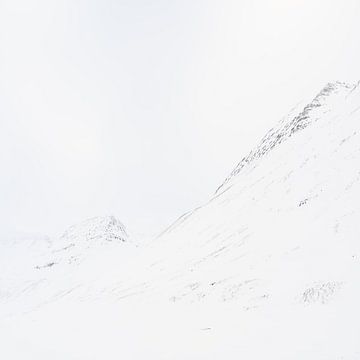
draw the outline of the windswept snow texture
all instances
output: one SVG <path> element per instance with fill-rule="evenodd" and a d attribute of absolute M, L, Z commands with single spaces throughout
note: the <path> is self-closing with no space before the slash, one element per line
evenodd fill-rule
<path fill-rule="evenodd" d="M 130 359 L 209 360 L 232 359 L 359 360 L 360 354 L 360 86 L 335 83 L 326 86 L 313 101 L 284 118 L 236 168 L 207 204 L 184 215 L 153 241 L 135 245 L 127 235 L 122 225 L 114 218 L 94 219 L 69 229 L 59 240 L 37 239 L 34 247 L 30 241 L 4 241 L 0 243 L 0 328 L 1 350 L 5 359 L 77 359 Z"/>

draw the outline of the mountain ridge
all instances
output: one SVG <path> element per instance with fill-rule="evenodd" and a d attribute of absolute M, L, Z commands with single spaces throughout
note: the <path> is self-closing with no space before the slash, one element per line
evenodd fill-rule
<path fill-rule="evenodd" d="M 219 193 L 221 189 L 237 175 L 241 172 L 243 168 L 264 156 L 276 146 L 292 136 L 298 131 L 303 129 L 310 125 L 308 121 L 312 110 L 322 106 L 326 98 L 334 94 L 338 94 L 341 90 L 345 90 L 345 96 L 349 94 L 359 86 L 360 81 L 355 84 L 350 84 L 338 81 L 329 83 L 315 96 L 313 100 L 302 109 L 296 116 L 289 118 L 289 116 L 284 117 L 277 125 L 268 131 L 266 135 L 262 138 L 257 146 L 251 150 L 249 154 L 242 159 L 235 167 L 234 169 L 221 185 L 216 190 L 215 195 Z"/>

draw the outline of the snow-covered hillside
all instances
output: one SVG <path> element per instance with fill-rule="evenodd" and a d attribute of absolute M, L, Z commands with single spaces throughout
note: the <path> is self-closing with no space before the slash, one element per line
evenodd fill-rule
<path fill-rule="evenodd" d="M 93 219 L 69 230 L 58 240 L 48 241 L 37 251 L 30 252 L 10 242 L 2 242 L 0 270 L 0 337 L 4 342 L 3 351 L 6 359 L 235 359 L 268 359 L 355 360 L 360 358 L 360 281 L 360 85 L 333 83 L 326 86 L 310 103 L 295 109 L 264 137 L 249 155 L 245 156 L 207 204 L 184 215 L 152 242 L 137 246 L 130 240 L 121 224 L 115 218 Z M 12 261 L 5 262 L 2 257 L 11 257 Z"/>

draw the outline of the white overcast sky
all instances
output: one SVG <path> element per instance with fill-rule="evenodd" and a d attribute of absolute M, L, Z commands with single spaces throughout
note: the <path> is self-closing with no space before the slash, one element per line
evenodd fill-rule
<path fill-rule="evenodd" d="M 297 102 L 319 90 L 329 81 L 340 80 L 354 82 L 360 80 L 360 0 L 152 0 L 0 0 L 0 234 L 16 232 L 32 232 L 58 235 L 68 226 L 92 216 L 114 214 L 133 232 L 147 232 L 160 231 L 182 213 L 206 201 L 245 153 Z"/>

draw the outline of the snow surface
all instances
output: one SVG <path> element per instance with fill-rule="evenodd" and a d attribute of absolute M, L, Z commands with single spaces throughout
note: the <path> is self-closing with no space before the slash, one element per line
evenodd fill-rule
<path fill-rule="evenodd" d="M 356 360 L 360 358 L 360 129 L 360 85 L 333 83 L 326 86 L 309 104 L 295 109 L 264 137 L 258 146 L 241 161 L 207 204 L 184 215 L 153 241 L 140 244 L 131 240 L 121 223 L 113 217 L 91 219 L 70 229 L 59 239 L 51 241 L 45 238 L 0 241 L 0 357 L 8 360 L 29 359 L 157 359 L 271 359 Z"/>

